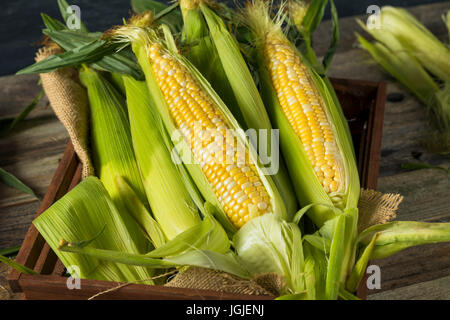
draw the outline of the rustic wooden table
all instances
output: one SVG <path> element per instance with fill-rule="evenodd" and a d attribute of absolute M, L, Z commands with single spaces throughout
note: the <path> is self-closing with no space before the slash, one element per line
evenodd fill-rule
<path fill-rule="evenodd" d="M 401 93 L 405 98 L 400 102 L 387 102 L 385 116 L 378 190 L 382 192 L 399 193 L 405 197 L 398 211 L 398 220 L 412 220 L 432 222 L 450 222 L 450 192 L 449 175 L 442 170 L 428 169 L 409 171 L 401 168 L 401 164 L 409 162 L 424 162 L 445 167 L 450 167 L 449 159 L 428 152 L 421 144 L 422 139 L 430 130 L 426 120 L 424 107 L 410 94 L 372 63 L 366 54 L 355 47 L 354 33 L 359 30 L 354 17 L 341 19 L 341 43 L 330 72 L 330 76 L 343 78 L 362 79 L 375 81 L 386 80 L 388 84 L 388 93 Z M 68 136 L 64 128 L 54 115 L 45 97 L 38 105 L 10 136 L 0 139 L 0 167 L 13 173 L 33 189 L 40 197 L 44 195 L 68 141 Z M 381 269 L 381 290 L 369 290 L 369 299 L 450 299 L 450 243 L 411 248 L 386 259 L 374 261 Z M 39 200 L 10 188 L 0 185 L 0 249 L 20 245 L 39 205 Z M 14 117 L 39 93 L 38 76 L 6 76 L 0 78 L 0 119 Z M 442 39 L 448 39 L 446 28 L 442 22 L 441 15 L 450 8 L 450 1 L 434 4 L 414 7 L 410 10 L 432 31 Z M 324 22 L 317 31 L 315 42 L 319 53 L 323 53 L 328 43 L 330 26 L 329 22 Z M 7 267 L 0 263 L 0 299 L 14 299 L 18 297 L 10 292 L 6 282 Z"/>

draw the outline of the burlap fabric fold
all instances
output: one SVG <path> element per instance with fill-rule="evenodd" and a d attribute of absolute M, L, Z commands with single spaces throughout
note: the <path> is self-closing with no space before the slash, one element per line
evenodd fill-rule
<path fill-rule="evenodd" d="M 88 150 L 88 141 L 89 111 L 88 100 L 86 91 L 81 85 L 78 80 L 78 73 L 76 69 L 72 68 L 64 68 L 52 72 L 40 74 L 43 88 L 49 100 L 51 106 L 59 120 L 61 121 L 68 132 L 75 151 L 82 165 L 82 179 L 94 173 Z M 38 62 L 54 54 L 62 52 L 57 46 L 53 45 L 38 49 L 35 60 Z"/>
<path fill-rule="evenodd" d="M 88 101 L 86 91 L 78 82 L 76 69 L 66 68 L 41 75 L 42 82 L 50 103 L 56 114 L 68 131 L 76 152 L 83 165 L 83 177 L 93 174 L 93 170 L 88 151 Z M 165 285 L 171 287 L 212 290 L 222 292 L 238 294 L 263 295 L 278 296 L 283 289 L 283 280 L 280 275 L 272 274 L 264 274 L 257 276 L 250 280 L 245 280 L 223 272 L 195 267 L 190 267 L 179 273 Z M 385 194 L 372 190 L 361 189 L 359 205 L 359 221 L 358 226 L 359 232 L 373 225 L 386 223 L 395 218 L 397 209 L 403 198 L 402 196 L 395 194 Z M 38 50 L 37 60 L 41 60 L 50 55 L 58 52 L 57 49 L 47 49 Z"/>

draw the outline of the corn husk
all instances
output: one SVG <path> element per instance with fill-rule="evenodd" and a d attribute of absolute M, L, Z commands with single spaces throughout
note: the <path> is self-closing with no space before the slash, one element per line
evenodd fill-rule
<path fill-rule="evenodd" d="M 201 220 L 187 189 L 182 182 L 181 174 L 172 160 L 171 155 L 160 133 L 161 121 L 155 112 L 153 102 L 150 96 L 145 82 L 140 82 L 130 77 L 124 77 L 128 110 L 130 120 L 133 145 L 142 176 L 143 183 L 148 200 L 154 216 L 169 241 L 180 233 L 198 224 Z"/>
<path fill-rule="evenodd" d="M 115 180 L 117 176 L 122 176 L 134 191 L 141 202 L 146 206 L 148 206 L 147 200 L 135 156 L 131 139 L 130 129 L 124 100 L 117 92 L 112 85 L 97 72 L 88 68 L 84 68 L 80 73 L 80 79 L 82 83 L 87 89 L 90 106 L 91 142 L 92 155 L 95 169 L 97 175 L 102 182 L 118 210 L 122 214 L 127 214 L 127 208 L 121 193 L 119 191 Z"/>
<path fill-rule="evenodd" d="M 107 250 L 114 250 L 129 253 L 146 253 L 141 247 L 142 242 L 149 243 L 139 227 L 131 216 L 119 212 L 99 179 L 91 176 L 81 182 L 32 222 L 66 267 L 75 266 L 79 268 L 81 278 L 85 278 L 101 280 L 128 282 L 149 279 L 153 273 L 145 268 L 114 263 L 103 261 L 91 256 L 63 252 L 58 249 L 61 238 L 73 242 L 78 243 L 84 240 L 92 240 L 85 245 Z M 152 280 L 146 283 L 153 284 Z"/>

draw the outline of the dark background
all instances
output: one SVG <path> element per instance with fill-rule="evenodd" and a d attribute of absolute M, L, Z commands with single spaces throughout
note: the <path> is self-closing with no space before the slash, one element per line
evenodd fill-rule
<path fill-rule="evenodd" d="M 37 43 L 41 38 L 41 30 L 43 26 L 39 13 L 43 12 L 55 18 L 61 19 L 56 0 L 42 0 L 36 1 L 22 0 L 2 1 L 3 5 L 0 11 L 0 31 L 1 35 L 0 54 L 0 75 L 12 74 L 24 67 L 32 63 Z M 81 18 L 91 31 L 102 31 L 113 25 L 121 23 L 123 17 L 128 17 L 131 8 L 129 0 L 68 0 L 70 4 L 78 5 L 81 9 Z M 365 14 L 369 5 L 380 5 L 409 6 L 442 1 L 436 0 L 358 0 L 351 1 L 346 0 L 335 0 L 340 17 L 347 16 Z M 234 1 L 225 1 L 229 3 L 245 2 L 238 0 Z"/>

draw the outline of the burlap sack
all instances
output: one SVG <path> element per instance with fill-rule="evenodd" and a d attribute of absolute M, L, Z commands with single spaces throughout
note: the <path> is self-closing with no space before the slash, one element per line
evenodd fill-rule
<path fill-rule="evenodd" d="M 88 138 L 87 134 L 88 122 L 88 102 L 85 89 L 78 83 L 75 69 L 68 68 L 41 75 L 42 80 L 45 91 L 56 114 L 68 131 L 75 149 L 83 165 L 83 178 L 93 173 L 93 168 L 90 161 L 88 150 Z M 258 276 L 251 280 L 245 280 L 223 272 L 203 268 L 191 267 L 179 273 L 165 285 L 165 286 L 198 289 L 204 289 L 237 294 L 266 295 L 278 296 L 282 290 L 283 286 L 282 276 L 274 274 L 266 274 Z M 385 194 L 372 190 L 366 190 L 362 189 L 359 204 L 359 221 L 358 226 L 359 232 L 373 225 L 386 223 L 395 218 L 397 209 L 404 197 L 396 194 Z M 43 49 L 38 52 L 37 61 L 57 52 L 53 49 Z"/>
<path fill-rule="evenodd" d="M 82 174 L 83 179 L 94 173 L 88 150 L 88 141 L 89 111 L 87 94 L 85 90 L 78 81 L 78 74 L 76 69 L 72 68 L 64 68 L 52 72 L 40 74 L 42 84 L 51 106 L 59 120 L 63 123 L 68 132 L 75 151 L 83 167 Z M 37 52 L 35 60 L 40 61 L 51 55 L 60 53 L 61 49 L 54 45 L 42 48 Z"/>
<path fill-rule="evenodd" d="M 168 282 L 165 286 L 170 287 L 174 287 L 195 289 L 212 290 L 222 292 L 235 294 L 260 295 L 279 296 L 283 285 L 282 277 L 276 274 L 265 274 L 258 276 L 251 280 L 245 280 L 230 274 L 214 270 L 196 267 L 190 267 L 176 275 L 173 279 Z"/>

